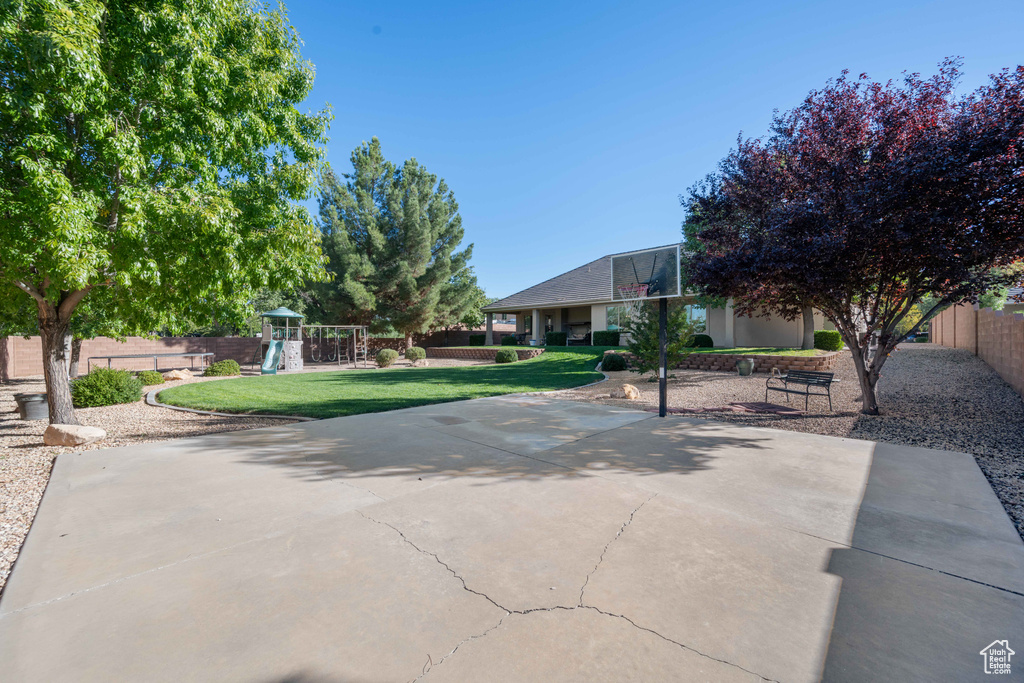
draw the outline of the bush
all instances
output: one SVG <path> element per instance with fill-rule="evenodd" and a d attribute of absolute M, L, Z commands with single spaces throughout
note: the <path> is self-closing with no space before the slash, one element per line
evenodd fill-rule
<path fill-rule="evenodd" d="M 398 352 L 393 349 L 385 348 L 377 352 L 375 359 L 376 365 L 380 368 L 385 368 L 390 366 L 397 360 L 399 356 Z"/>
<path fill-rule="evenodd" d="M 930 341 L 928 336 L 919 336 L 914 339 L 915 344 L 916 343 L 927 343 Z"/>
<path fill-rule="evenodd" d="M 469 346 L 484 346 L 485 344 L 486 334 L 469 334 Z"/>
<path fill-rule="evenodd" d="M 156 371 L 147 370 L 137 373 L 137 376 L 144 386 L 147 386 L 163 384 L 165 381 L 161 373 Z"/>
<path fill-rule="evenodd" d="M 816 330 L 814 333 L 814 348 L 828 351 L 837 351 L 843 348 L 843 342 L 839 332 L 832 330 Z"/>
<path fill-rule="evenodd" d="M 240 375 L 240 365 L 234 360 L 228 359 L 213 363 L 205 369 L 202 375 L 206 377 L 217 376 L 235 376 Z"/>
<path fill-rule="evenodd" d="M 88 374 L 72 381 L 71 388 L 73 404 L 75 408 L 96 407 L 135 402 L 141 399 L 143 384 L 141 380 L 128 371 L 102 368 L 97 368 Z"/>
<path fill-rule="evenodd" d="M 606 371 L 623 371 L 628 369 L 628 363 L 623 355 L 614 353 L 609 353 L 604 356 L 602 363 L 602 369 Z"/>
<path fill-rule="evenodd" d="M 426 353 L 424 349 L 420 347 L 410 347 L 405 352 L 405 359 L 411 362 L 416 362 L 426 358 Z"/>
<path fill-rule="evenodd" d="M 517 341 L 514 335 L 509 335 L 502 338 L 501 342 L 501 346 L 518 346 Z"/>
<path fill-rule="evenodd" d="M 564 332 L 556 332 L 552 331 L 545 334 L 545 346 L 566 346 L 568 335 Z"/>
<path fill-rule="evenodd" d="M 592 335 L 592 344 L 595 346 L 620 346 L 620 332 L 618 331 L 604 330 L 606 331 L 595 331 Z"/>
<path fill-rule="evenodd" d="M 499 364 L 510 363 L 518 361 L 518 355 L 515 349 L 510 349 L 502 348 L 497 351 L 495 358 L 495 362 Z"/>
<path fill-rule="evenodd" d="M 687 342 L 686 346 L 689 348 L 712 348 L 714 345 L 713 339 L 709 335 L 703 334 L 694 334 Z"/>

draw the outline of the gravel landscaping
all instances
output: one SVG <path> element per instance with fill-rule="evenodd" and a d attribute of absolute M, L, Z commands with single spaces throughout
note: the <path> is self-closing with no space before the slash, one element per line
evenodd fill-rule
<path fill-rule="evenodd" d="M 929 344 L 902 344 L 885 364 L 878 386 L 878 399 L 882 416 L 860 415 L 860 393 L 852 360 L 846 355 L 834 368 L 839 383 L 832 387 L 834 413 L 829 413 L 826 399 L 811 399 L 809 413 L 797 418 L 770 414 L 734 413 L 708 413 L 687 415 L 704 419 L 744 423 L 772 428 L 972 453 L 1020 533 L 1024 538 L 1024 400 L 985 363 L 966 351 Z M 677 370 L 667 390 L 670 408 L 701 408 L 722 406 L 732 402 L 764 402 L 765 374 L 741 377 L 734 373 Z M 608 403 L 634 408 L 657 407 L 658 385 L 627 371 L 607 373 L 611 381 L 595 386 L 558 392 L 560 398 Z M 610 399 L 608 394 L 625 383 L 633 384 L 641 391 L 639 400 Z M 793 396 L 791 406 L 803 408 L 803 399 Z M 784 403 L 784 394 L 776 394 L 769 400 Z"/>

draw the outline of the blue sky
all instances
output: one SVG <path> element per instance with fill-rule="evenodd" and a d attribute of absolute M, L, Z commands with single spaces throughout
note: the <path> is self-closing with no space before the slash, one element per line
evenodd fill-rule
<path fill-rule="evenodd" d="M 715 167 L 741 133 L 752 138 L 765 134 L 773 110 L 795 107 L 807 93 L 846 68 L 879 79 L 898 78 L 904 70 L 931 74 L 946 55 L 964 57 L 963 91 L 980 86 L 991 72 L 1022 62 L 1024 2 L 632 2 L 338 2 L 292 0 L 287 9 L 305 44 L 302 54 L 316 65 L 317 78 L 307 105 L 316 109 L 329 102 L 335 109 L 327 158 L 339 172 L 350 169 L 349 154 L 362 141 L 377 135 L 388 158 L 399 162 L 412 156 L 447 181 L 459 201 L 467 242 L 475 243 L 473 266 L 488 295 L 504 296 L 608 253 L 677 242 L 683 217 L 677 196 Z"/>

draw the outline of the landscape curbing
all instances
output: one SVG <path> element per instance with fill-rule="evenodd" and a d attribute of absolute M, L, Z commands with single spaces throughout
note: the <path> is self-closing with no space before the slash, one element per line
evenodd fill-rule
<path fill-rule="evenodd" d="M 162 403 L 157 400 L 156 395 L 164 389 L 154 389 L 146 394 L 146 401 L 147 405 L 185 412 L 197 414 L 231 418 L 242 417 L 277 419 L 283 419 L 301 421 L 315 421 L 318 419 L 304 416 L 284 415 L 276 415 L 256 413 L 228 413 L 186 408 Z"/>

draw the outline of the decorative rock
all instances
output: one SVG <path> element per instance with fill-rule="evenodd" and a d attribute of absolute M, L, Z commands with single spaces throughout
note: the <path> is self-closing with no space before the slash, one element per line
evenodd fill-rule
<path fill-rule="evenodd" d="M 186 369 L 178 369 L 163 373 L 164 379 L 170 381 L 190 379 L 193 375 Z"/>
<path fill-rule="evenodd" d="M 75 425 L 51 424 L 46 428 L 43 438 L 45 446 L 77 446 L 92 443 L 105 438 L 107 432 L 101 428 L 95 427 Z"/>
<path fill-rule="evenodd" d="M 611 392 L 611 398 L 616 398 L 632 400 L 638 400 L 640 397 L 640 392 L 634 385 L 628 384 L 623 384 L 620 388 L 616 389 Z"/>

